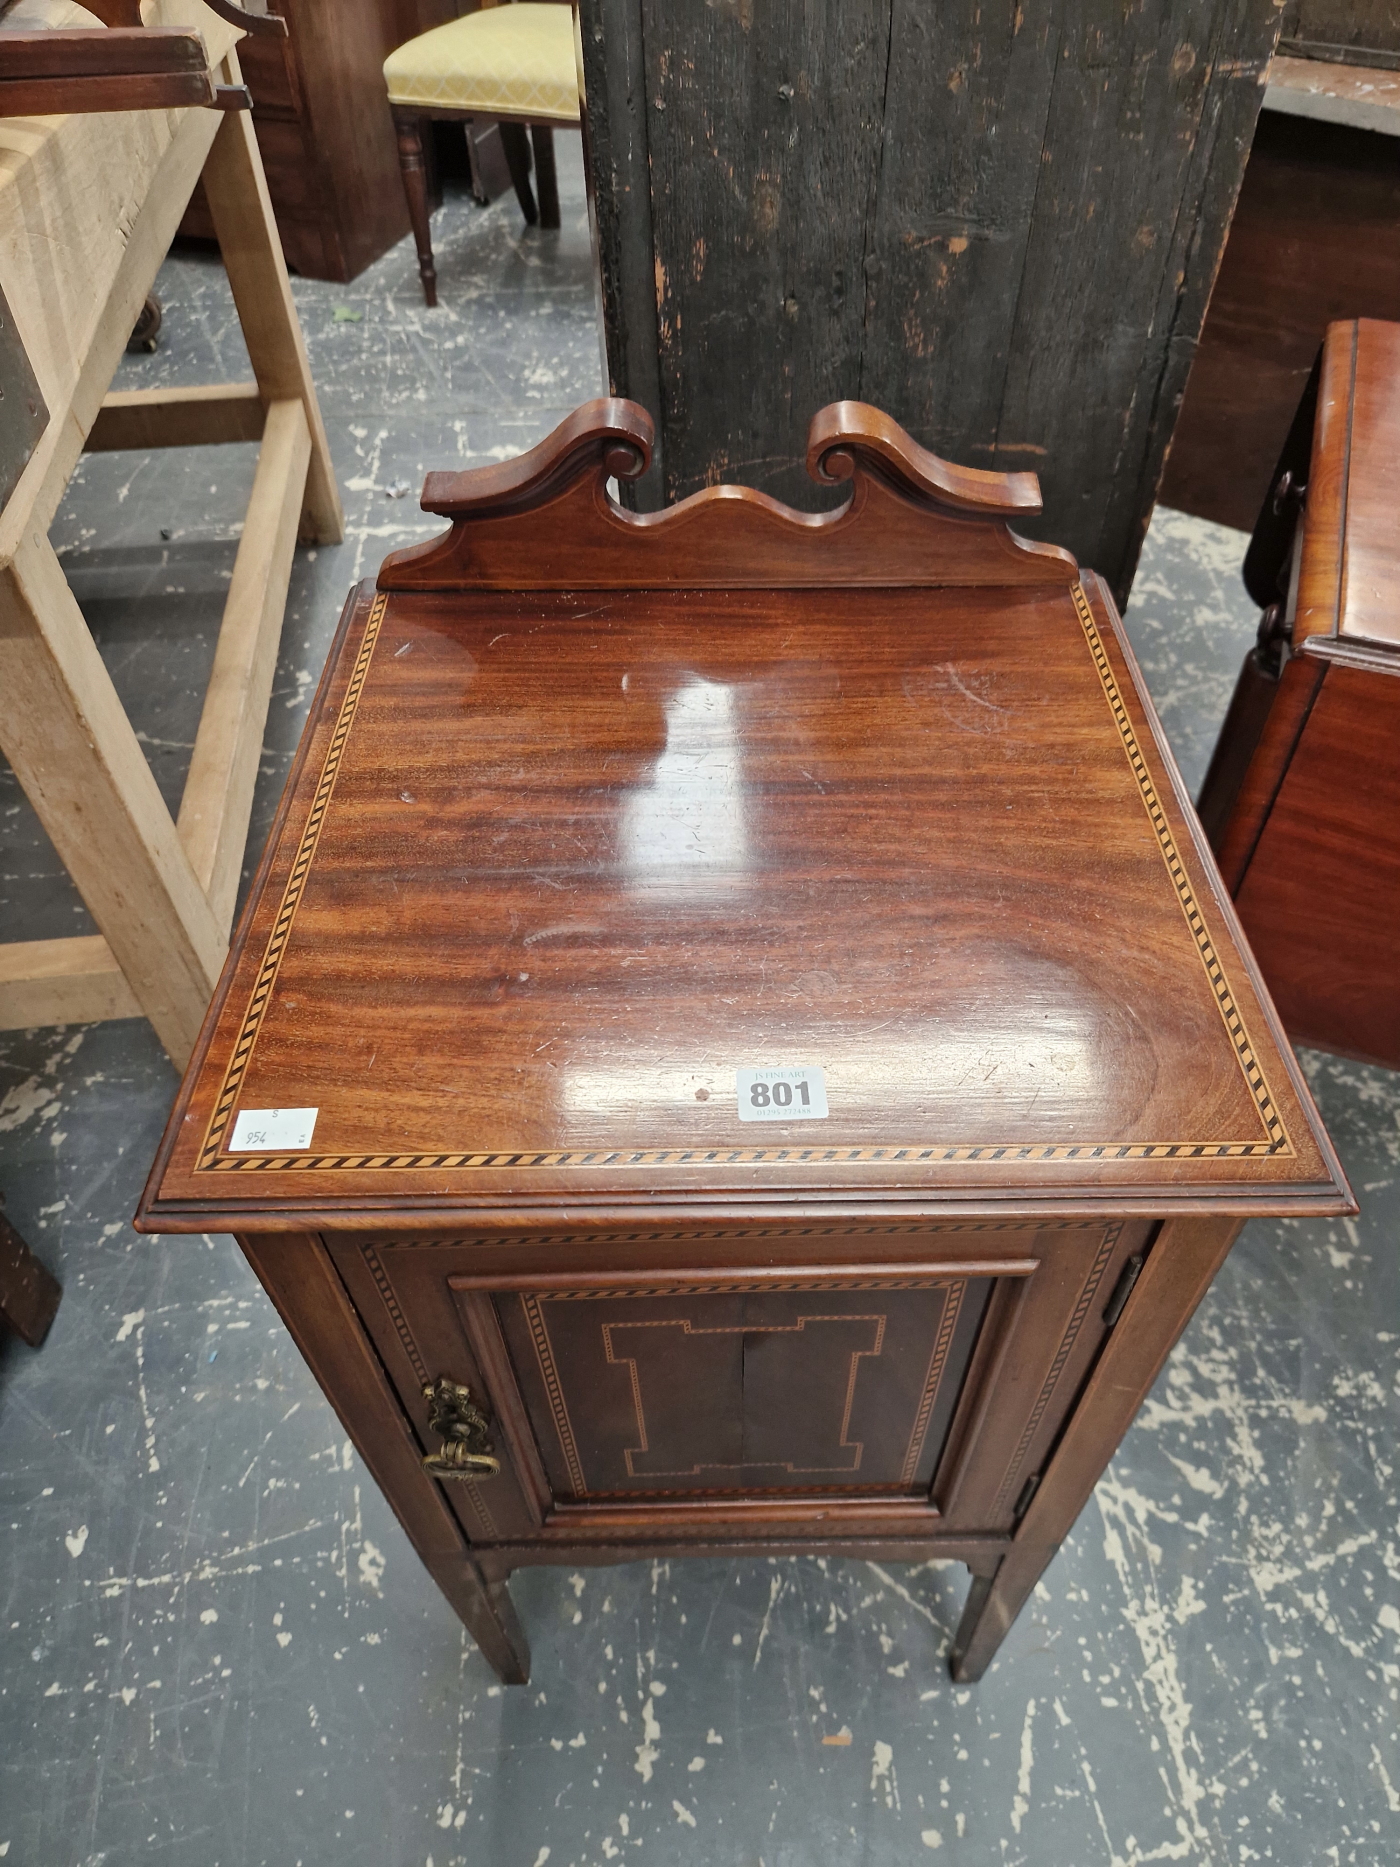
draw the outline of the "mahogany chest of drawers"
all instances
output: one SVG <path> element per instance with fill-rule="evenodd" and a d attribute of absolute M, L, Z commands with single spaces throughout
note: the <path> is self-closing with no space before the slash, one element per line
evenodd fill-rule
<path fill-rule="evenodd" d="M 725 486 L 654 517 L 623 512 L 606 487 L 645 468 L 650 424 L 631 403 L 592 403 L 518 462 L 427 482 L 423 503 L 452 526 L 352 595 L 228 966 L 137 1218 L 144 1231 L 233 1230 L 429 1568 L 504 1679 L 525 1679 L 528 1651 L 505 1587 L 512 1568 L 715 1550 L 960 1558 L 975 1577 L 952 1663 L 975 1679 L 1068 1529 L 1247 1214 L 1348 1212 L 1351 1198 L 1235 924 L 1100 580 L 1007 525 L 1039 504 L 1034 476 L 965 472 L 927 455 L 874 409 L 839 403 L 812 422 L 813 475 L 852 484 L 845 507 L 817 518 Z"/>
<path fill-rule="evenodd" d="M 1400 1069 L 1400 325 L 1359 319 L 1332 325 L 1245 562 L 1246 584 L 1265 611 L 1261 644 L 1247 659 L 1201 795 L 1201 815 L 1286 1028 L 1293 1039 Z"/>

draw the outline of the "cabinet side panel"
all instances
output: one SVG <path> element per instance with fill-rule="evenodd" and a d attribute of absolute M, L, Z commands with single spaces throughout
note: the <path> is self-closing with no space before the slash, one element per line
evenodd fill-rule
<path fill-rule="evenodd" d="M 1042 1266 L 991 1321 L 1005 1331 L 1001 1342 L 985 1344 L 975 1371 L 979 1390 L 968 1394 L 964 1406 L 972 1421 L 955 1445 L 956 1468 L 940 1474 L 934 1491 L 949 1527 L 994 1531 L 1011 1528 L 1028 1480 L 1037 1479 L 1108 1331 L 1103 1314 L 1127 1259 L 1145 1250 L 1152 1230 L 1151 1222 L 1114 1223 L 1041 1236 Z"/>
<path fill-rule="evenodd" d="M 422 1469 L 420 1446 L 321 1238 L 310 1234 L 278 1234 L 269 1236 L 240 1236 L 237 1240 L 355 1446 L 422 1558 L 432 1567 L 437 1558 L 464 1554 L 464 1536 L 447 1508 L 439 1488 Z"/>
<path fill-rule="evenodd" d="M 1288 1032 L 1296 1042 L 1316 1044 L 1395 1068 L 1400 1066 L 1400 766 L 1394 753 L 1400 722 L 1400 665 L 1395 674 L 1331 665 L 1307 720 L 1238 896 L 1239 913 Z"/>

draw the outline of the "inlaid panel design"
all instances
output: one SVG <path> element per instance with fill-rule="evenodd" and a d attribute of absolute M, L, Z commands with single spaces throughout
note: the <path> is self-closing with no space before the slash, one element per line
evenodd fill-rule
<path fill-rule="evenodd" d="M 501 1295 L 496 1307 L 555 1495 L 577 1499 L 621 1494 L 829 1489 L 905 1494 L 927 1490 L 992 1280 L 950 1277 L 913 1284 L 718 1292 L 663 1285 L 639 1294 L 579 1290 Z"/>

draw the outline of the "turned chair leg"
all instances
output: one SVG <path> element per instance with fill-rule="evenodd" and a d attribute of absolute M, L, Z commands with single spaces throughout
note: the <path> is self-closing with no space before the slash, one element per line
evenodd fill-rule
<path fill-rule="evenodd" d="M 422 119 L 395 113 L 395 118 L 400 168 L 417 251 L 419 269 L 426 305 L 431 308 L 437 305 L 436 274 L 432 249 L 426 172 L 422 136 Z"/>
<path fill-rule="evenodd" d="M 561 225 L 553 135 L 552 129 L 548 125 L 536 124 L 531 128 L 541 229 L 558 230 Z"/>
<path fill-rule="evenodd" d="M 530 184 L 531 161 L 529 143 L 525 126 L 521 123 L 501 121 L 499 126 L 501 141 L 518 201 L 527 224 L 531 226 L 538 224 L 540 216 Z"/>

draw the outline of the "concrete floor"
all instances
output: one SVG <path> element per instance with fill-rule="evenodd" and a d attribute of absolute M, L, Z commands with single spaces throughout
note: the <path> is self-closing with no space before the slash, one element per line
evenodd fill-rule
<path fill-rule="evenodd" d="M 952 1688 L 942 1663 L 967 1580 L 961 1570 L 786 1559 L 523 1573 L 513 1584 L 536 1654 L 531 1688 L 502 1690 L 428 1580 L 229 1239 L 138 1239 L 128 1223 L 176 1082 L 144 1023 L 0 1034 L 0 1178 L 11 1215 L 67 1286 L 53 1334 L 40 1352 L 0 1343 L 0 1860 L 31 1867 L 160 1860 L 177 1867 L 562 1867 L 631 1859 L 755 1867 L 951 1860 L 959 1867 L 1393 1863 L 1400 1858 L 1400 1542 L 1395 1448 L 1400 1435 L 1400 1078 L 1318 1055 L 1304 1061 L 1364 1209 L 1358 1222 L 1251 1223 L 1083 1518 L 981 1686 Z M 390 549 L 439 528 L 414 503 L 425 468 L 497 460 L 533 442 L 600 382 L 580 173 L 564 138 L 564 232 L 526 235 L 510 202 L 484 213 L 452 200 L 435 223 L 443 308 L 426 314 L 404 247 L 350 286 L 295 285 L 351 522 L 344 546 L 298 556 L 250 844 L 257 854 L 345 591 Z M 252 461 L 234 449 L 86 460 L 54 529 L 76 590 L 171 802 L 183 778 Z M 1254 618 L 1237 580 L 1242 538 L 1163 511 L 1154 522 L 1128 621 L 1189 782 L 1197 784 Z M 218 264 L 183 256 L 166 266 L 164 348 L 122 368 L 128 385 L 241 375 L 240 340 Z M 7 771 L 0 775 L 0 895 L 9 939 L 84 931 L 90 923 Z"/>

